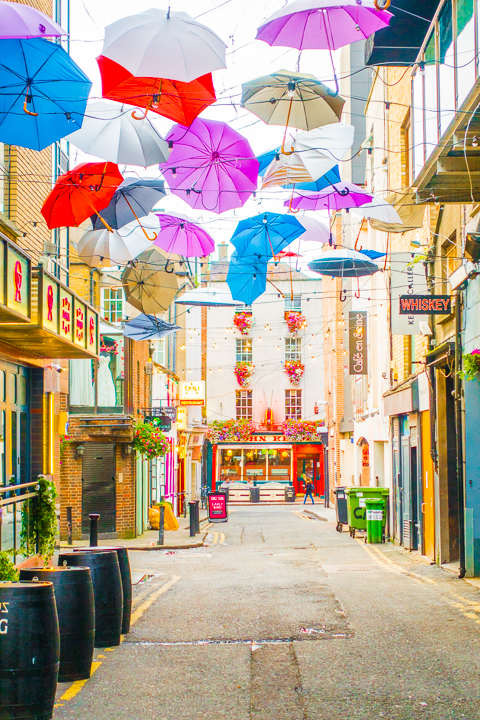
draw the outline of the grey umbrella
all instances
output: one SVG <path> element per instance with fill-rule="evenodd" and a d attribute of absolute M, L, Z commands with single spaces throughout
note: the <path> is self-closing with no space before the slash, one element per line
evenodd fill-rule
<path fill-rule="evenodd" d="M 160 180 L 150 180 L 131 178 L 126 178 L 117 188 L 108 206 L 97 215 L 93 215 L 91 218 L 94 229 L 103 229 L 104 225 L 100 217 L 113 229 L 118 229 L 137 219 L 146 237 L 151 240 L 156 239 L 157 234 L 150 238 L 141 223 L 139 218 L 147 216 L 161 197 L 165 196 L 164 182 Z"/>
<path fill-rule="evenodd" d="M 145 314 L 163 313 L 169 308 L 180 288 L 182 279 L 186 267 L 183 260 L 180 256 L 170 254 L 170 256 L 160 249 L 153 246 L 140 254 L 133 262 L 128 264 L 122 275 L 122 280 L 127 302 Z"/>

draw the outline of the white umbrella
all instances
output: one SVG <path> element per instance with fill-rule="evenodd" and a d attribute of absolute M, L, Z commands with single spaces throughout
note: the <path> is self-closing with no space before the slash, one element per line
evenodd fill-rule
<path fill-rule="evenodd" d="M 138 228 L 125 235 L 121 235 L 116 231 L 112 232 L 106 229 L 95 230 L 86 232 L 77 243 L 77 251 L 80 258 L 91 267 L 109 267 L 124 264 L 134 259 L 144 251 L 152 246 L 151 242 L 145 238 Z M 129 226 L 125 226 L 122 230 L 126 230 Z"/>
<path fill-rule="evenodd" d="M 199 287 L 185 293 L 176 300 L 176 304 L 195 306 L 214 307 L 226 307 L 243 305 L 243 303 L 233 299 L 229 291 L 208 287 L 207 288 Z"/>
<path fill-rule="evenodd" d="M 215 70 L 226 68 L 225 53 L 226 45 L 212 30 L 191 18 L 187 13 L 153 8 L 140 13 L 123 18 L 105 27 L 105 38 L 102 55 L 121 65 L 136 77 L 153 77 L 188 82 Z"/>
<path fill-rule="evenodd" d="M 88 102 L 84 119 L 81 128 L 67 137 L 69 141 L 84 152 L 117 164 L 135 165 L 145 167 L 167 161 L 168 155 L 168 145 L 149 118 L 137 120 L 132 117 L 132 113 L 137 109 L 133 106 L 101 102 Z"/>
<path fill-rule="evenodd" d="M 351 211 L 362 216 L 362 217 L 374 219 L 385 223 L 404 224 L 396 209 L 392 205 L 382 198 L 374 196 L 374 200 L 368 204 L 357 207 L 351 208 Z"/>

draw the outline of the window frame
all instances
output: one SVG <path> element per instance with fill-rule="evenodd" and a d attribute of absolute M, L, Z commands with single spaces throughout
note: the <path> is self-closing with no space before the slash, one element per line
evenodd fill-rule
<path fill-rule="evenodd" d="M 236 338 L 236 362 L 253 362 L 253 351 L 252 342 L 251 338 Z M 246 343 L 250 343 L 247 347 Z"/>
<path fill-rule="evenodd" d="M 121 323 L 124 316 L 125 294 L 123 288 L 121 288 L 114 290 L 110 287 L 103 287 L 101 290 L 101 316 L 103 320 L 112 324 L 117 325 Z M 118 297 L 106 297 L 107 293 L 115 293 Z M 113 319 L 113 317 L 120 318 L 118 319 Z"/>
<path fill-rule="evenodd" d="M 235 390 L 235 398 L 236 420 L 253 420 L 253 403 L 252 390 L 247 389 Z"/>
<path fill-rule="evenodd" d="M 289 362 L 302 361 L 302 338 L 296 337 L 285 337 L 285 349 L 284 347 L 285 362 Z M 295 351 L 291 349 L 287 350 L 288 345 L 296 347 Z"/>
<path fill-rule="evenodd" d="M 285 420 L 291 419 L 294 420 L 302 420 L 302 389 L 285 389 Z M 293 403 L 293 399 L 295 402 Z"/>
<path fill-rule="evenodd" d="M 302 295 L 300 294 L 298 295 L 288 296 L 285 297 L 285 307 L 284 305 L 285 312 L 297 312 L 302 313 Z"/>

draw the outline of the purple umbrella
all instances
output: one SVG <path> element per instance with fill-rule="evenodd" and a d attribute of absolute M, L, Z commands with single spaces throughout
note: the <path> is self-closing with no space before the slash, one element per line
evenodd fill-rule
<path fill-rule="evenodd" d="M 156 213 L 159 220 L 161 230 L 153 244 L 170 253 L 174 253 L 187 257 L 203 257 L 213 252 L 215 245 L 214 241 L 207 232 L 197 225 L 189 218 L 180 214 L 174 215 Z"/>
<path fill-rule="evenodd" d="M 247 140 L 224 122 L 196 118 L 189 128 L 175 124 L 165 139 L 173 149 L 167 163 L 159 164 L 173 194 L 179 196 L 191 207 L 218 213 L 243 206 L 247 200 L 256 189 L 259 164 Z"/>
<path fill-rule="evenodd" d="M 4 0 L 0 2 L 0 39 L 27 39 L 41 37 L 58 37 L 68 35 L 60 26 L 44 13 L 32 7 L 19 3 Z"/>
<path fill-rule="evenodd" d="M 359 207 L 372 201 L 373 196 L 362 188 L 354 184 L 345 182 L 341 182 L 330 186 L 318 193 L 304 192 L 295 196 L 290 200 L 285 201 L 284 205 L 290 209 L 317 210 L 338 210 Z"/>

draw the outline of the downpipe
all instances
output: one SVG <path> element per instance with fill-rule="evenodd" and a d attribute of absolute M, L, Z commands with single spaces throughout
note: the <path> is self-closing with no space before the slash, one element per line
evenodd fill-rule
<path fill-rule="evenodd" d="M 462 420 L 462 386 L 461 379 L 459 374 L 462 368 L 462 348 L 461 325 L 461 293 L 458 289 L 455 293 L 455 381 L 454 389 L 455 409 L 456 449 L 458 500 L 459 544 L 460 571 L 458 577 L 460 579 L 464 578 L 466 573 L 465 562 L 465 493 L 463 471 L 463 443 Z"/>

